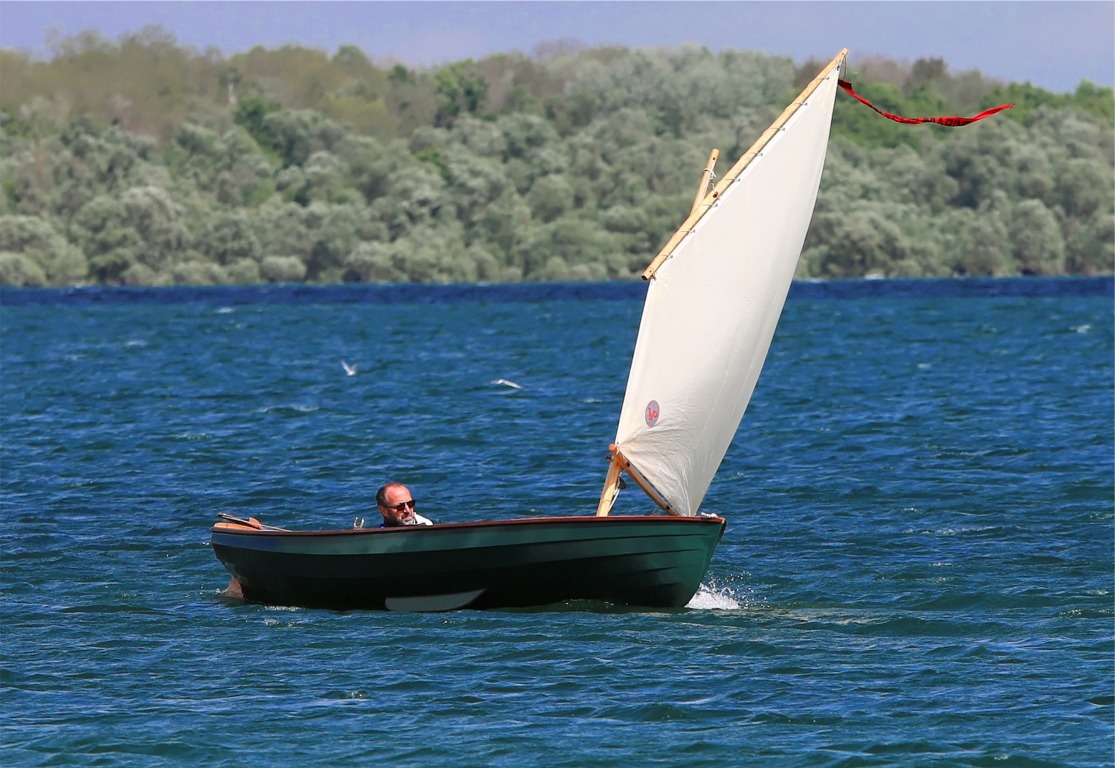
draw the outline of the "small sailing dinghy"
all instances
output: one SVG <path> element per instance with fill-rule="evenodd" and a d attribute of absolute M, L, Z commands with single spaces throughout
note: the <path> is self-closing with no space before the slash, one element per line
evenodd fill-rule
<path fill-rule="evenodd" d="M 684 607 L 697 591 L 727 524 L 723 518 L 698 513 L 699 507 L 737 429 L 756 384 L 792 280 L 817 198 L 844 52 L 835 57 L 710 191 L 717 151 L 709 157 L 690 215 L 644 272 L 648 289 L 607 476 L 595 515 L 530 518 L 403 527 L 297 532 L 224 516 L 211 529 L 213 551 L 239 584 L 245 600 L 268 604 L 343 609 L 439 610 L 533 606 L 580 599 L 658 608 Z M 610 516 L 625 473 L 667 514 Z"/>

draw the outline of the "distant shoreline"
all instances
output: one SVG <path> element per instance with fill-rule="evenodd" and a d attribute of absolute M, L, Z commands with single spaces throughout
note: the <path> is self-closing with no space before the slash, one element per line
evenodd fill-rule
<path fill-rule="evenodd" d="M 604 282 L 414 284 L 345 284 L 311 285 L 295 283 L 228 286 L 82 286 L 63 288 L 26 288 L 0 287 L 0 309 L 29 305 L 166 304 L 199 303 L 220 305 L 269 303 L 380 304 L 449 304 L 481 301 L 515 303 L 550 301 L 640 301 L 646 293 L 642 281 L 608 281 Z M 1089 276 L 896 278 L 799 279 L 792 283 L 788 299 L 819 299 L 973 297 L 1115 296 L 1115 275 Z"/>

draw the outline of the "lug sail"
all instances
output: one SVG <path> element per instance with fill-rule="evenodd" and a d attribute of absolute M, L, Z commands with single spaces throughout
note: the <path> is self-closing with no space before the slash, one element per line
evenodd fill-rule
<path fill-rule="evenodd" d="M 624 470 L 671 514 L 694 516 L 734 436 L 755 387 L 792 280 L 814 208 L 825 159 L 834 102 L 846 49 L 833 59 L 694 210 L 644 274 L 650 281 L 613 449 L 612 466 L 597 514 L 606 516 L 618 486 L 618 468 Z"/>

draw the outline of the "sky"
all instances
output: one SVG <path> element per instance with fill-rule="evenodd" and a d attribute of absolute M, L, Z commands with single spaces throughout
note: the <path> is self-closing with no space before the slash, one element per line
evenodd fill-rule
<path fill-rule="evenodd" d="M 846 46 L 853 80 L 857 59 L 880 56 L 906 63 L 929 57 L 943 58 L 952 74 L 978 69 L 985 76 L 1032 84 L 1056 92 L 1073 91 L 1083 79 L 1102 86 L 1115 86 L 1115 0 L 1085 0 L 1062 2 L 999 0 L 939 0 L 912 2 L 849 0 L 735 0 L 684 2 L 629 0 L 596 1 L 462 0 L 311 2 L 274 0 L 165 2 L 101 0 L 70 2 L 0 0 L 0 47 L 23 50 L 42 58 L 49 57 L 51 36 L 69 37 L 90 29 L 113 41 L 150 25 L 159 25 L 181 44 L 203 50 L 214 46 L 227 56 L 260 45 L 272 49 L 291 43 L 335 52 L 340 45 L 356 45 L 377 63 L 401 62 L 412 67 L 425 67 L 498 53 L 535 53 L 539 44 L 564 40 L 591 46 L 617 44 L 631 48 L 703 45 L 714 51 L 730 48 L 787 56 L 800 64 L 811 58 L 826 61 Z"/>

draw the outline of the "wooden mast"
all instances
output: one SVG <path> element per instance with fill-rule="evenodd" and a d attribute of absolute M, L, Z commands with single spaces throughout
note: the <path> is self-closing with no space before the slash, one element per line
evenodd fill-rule
<path fill-rule="evenodd" d="M 620 465 L 614 453 L 609 458 L 609 466 L 595 516 L 607 516 L 613 506 L 621 488 Z"/>

